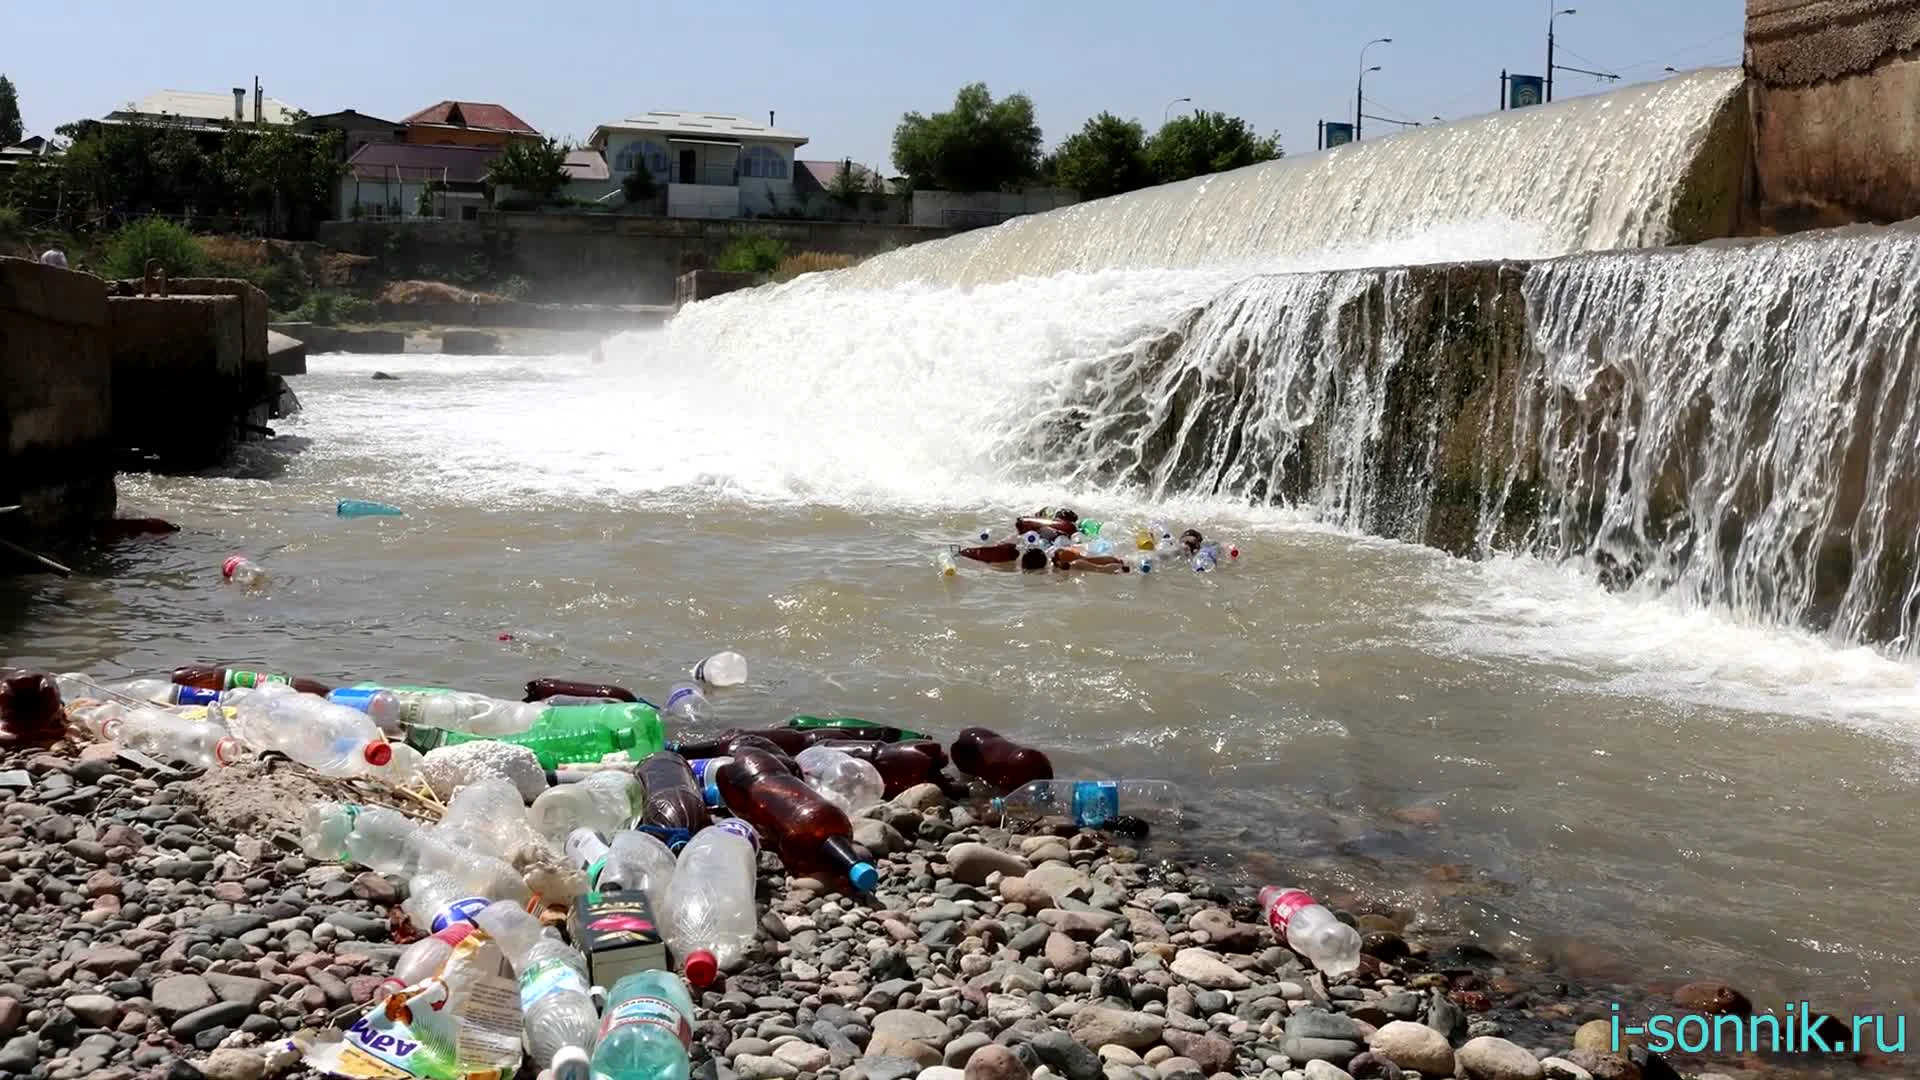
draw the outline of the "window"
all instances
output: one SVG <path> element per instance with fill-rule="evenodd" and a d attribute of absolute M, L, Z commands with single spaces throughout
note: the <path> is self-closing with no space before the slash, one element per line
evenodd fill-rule
<path fill-rule="evenodd" d="M 669 171 L 669 159 L 665 148 L 653 141 L 641 139 L 627 144 L 616 153 L 613 164 L 614 170 L 621 173 L 633 172 L 643 166 L 658 179 L 664 179 Z"/>
<path fill-rule="evenodd" d="M 473 205 L 466 205 L 461 208 L 462 212 L 462 220 L 467 221 L 473 221 L 477 220 L 479 208 Z"/>
<path fill-rule="evenodd" d="M 739 171 L 741 176 L 769 179 L 786 179 L 788 175 L 788 168 L 786 160 L 779 152 L 764 146 L 754 146 L 744 151 L 740 157 Z"/>

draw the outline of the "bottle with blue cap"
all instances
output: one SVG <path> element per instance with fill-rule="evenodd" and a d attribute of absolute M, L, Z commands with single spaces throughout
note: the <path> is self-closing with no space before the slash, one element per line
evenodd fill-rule
<path fill-rule="evenodd" d="M 851 840 L 851 827 L 845 812 L 786 770 L 780 762 L 759 749 L 741 748 L 732 761 L 718 771 L 718 784 L 722 800 L 728 809 L 754 826 L 773 846 L 790 874 L 843 878 L 857 891 L 870 892 L 878 884 L 878 870 L 859 855 Z"/>
<path fill-rule="evenodd" d="M 1091 780 L 1047 779 L 1033 781 L 991 802 L 994 810 L 1008 816 L 1022 818 L 1065 817 L 1081 828 L 1103 828 L 1140 823 L 1154 826 L 1177 824 L 1181 817 L 1182 807 L 1179 791 L 1171 782 L 1159 780 Z"/>

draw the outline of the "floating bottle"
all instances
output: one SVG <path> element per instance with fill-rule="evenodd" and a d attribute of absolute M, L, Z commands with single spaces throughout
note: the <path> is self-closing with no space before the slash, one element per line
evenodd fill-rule
<path fill-rule="evenodd" d="M 1156 562 L 1152 555 L 1140 555 L 1133 564 L 1135 571 L 1142 574 L 1148 574 L 1153 573 L 1156 567 Z"/>
<path fill-rule="evenodd" d="M 819 716 L 802 714 L 789 719 L 787 728 L 817 733 L 814 742 L 824 739 L 892 742 L 926 740 L 928 736 L 910 730 L 851 716 Z"/>
<path fill-rule="evenodd" d="M 633 818 L 642 793 L 639 781 L 624 771 L 610 770 L 596 773 L 577 783 L 554 787 L 540 794 L 530 806 L 527 815 L 537 832 L 556 843 L 562 843 L 576 829 L 584 827 L 607 835 L 622 828 Z"/>
<path fill-rule="evenodd" d="M 303 693 L 325 696 L 334 688 L 316 680 L 286 675 L 209 666 L 184 666 L 174 669 L 171 678 L 175 683 L 204 690 L 225 691 L 241 688 L 252 689 L 275 683 L 286 684 Z"/>
<path fill-rule="evenodd" d="M 388 765 L 392 750 L 375 724 L 364 714 L 289 687 L 269 685 L 238 703 L 232 726 L 233 734 L 260 751 L 276 751 L 324 775 L 347 776 L 362 774 Z"/>
<path fill-rule="evenodd" d="M 712 823 L 702 789 L 684 758 L 670 751 L 661 751 L 646 757 L 635 774 L 645 794 L 636 828 L 656 835 L 677 852 L 697 833 Z"/>
<path fill-rule="evenodd" d="M 680 683 L 672 687 L 661 711 L 665 716 L 680 724 L 695 726 L 703 725 L 710 718 L 710 706 L 707 698 L 698 685 L 691 683 Z"/>
<path fill-rule="evenodd" d="M 530 730 L 515 734 L 486 737 L 434 728 L 418 727 L 410 729 L 407 738 L 423 751 L 487 738 L 533 750 L 543 768 L 553 769 L 563 764 L 597 762 L 610 753 L 625 751 L 631 756 L 643 756 L 663 748 L 664 742 L 659 715 L 647 703 L 633 703 L 602 706 L 547 707 Z"/>
<path fill-rule="evenodd" d="M 680 961 L 685 979 L 697 990 L 711 985 L 721 969 L 739 961 L 751 946 L 758 928 L 755 904 L 755 858 L 752 846 L 742 838 L 724 830 L 708 829 L 696 836 L 681 853 L 667 892 L 661 920 L 670 952 Z"/>
<path fill-rule="evenodd" d="M 819 873 L 845 878 L 859 891 L 871 891 L 879 879 L 876 869 L 857 855 L 850 839 L 850 823 L 843 812 L 760 750 L 744 749 L 719 774 L 720 791 L 727 807 L 748 822 L 775 846 L 789 872 L 797 875 Z"/>
<path fill-rule="evenodd" d="M 231 584 L 251 590 L 264 588 L 270 583 L 271 577 L 270 572 L 262 565 L 242 555 L 236 554 L 228 557 L 222 564 L 221 569 L 223 580 Z"/>
<path fill-rule="evenodd" d="M 830 747 L 814 745 L 794 757 L 807 784 L 850 816 L 882 801 L 885 785 L 877 768 L 870 762 L 857 759 Z"/>
<path fill-rule="evenodd" d="M 936 553 L 934 562 L 938 576 L 945 577 L 955 577 L 958 573 L 958 567 L 953 552 L 949 550 L 942 549 Z"/>
<path fill-rule="evenodd" d="M 1355 928 L 1339 921 L 1332 911 L 1317 902 L 1304 890 L 1268 885 L 1259 892 L 1258 903 L 1277 936 L 1295 952 L 1305 957 L 1325 974 L 1336 976 L 1353 971 L 1359 967 L 1361 937 Z"/>
<path fill-rule="evenodd" d="M 986 728 L 975 727 L 962 730 L 950 749 L 951 761 L 960 772 L 979 779 L 998 792 L 1007 793 L 1035 780 L 1046 780 L 1054 777 L 1051 762 L 1043 752 L 1011 741 Z"/>
<path fill-rule="evenodd" d="M 585 958 L 580 951 L 543 933 L 539 919 L 510 901 L 499 901 L 483 909 L 472 918 L 500 947 L 518 977 L 524 1030 L 530 1055 L 539 1068 L 549 1067 L 562 1047 L 575 1047 L 584 1054 L 594 1044 L 600 1021 L 592 1002 Z"/>
<path fill-rule="evenodd" d="M 891 798 L 918 784 L 938 781 L 948 759 L 944 748 L 929 739 L 895 743 L 855 742 L 832 740 L 815 745 L 833 749 L 859 760 L 872 764 L 879 774 L 883 783 L 883 798 Z"/>
<path fill-rule="evenodd" d="M 395 517 L 404 516 L 404 512 L 399 508 L 388 504 L 371 501 L 354 499 L 339 500 L 336 505 L 336 515 L 345 518 L 354 518 L 374 516 L 390 516 Z"/>
<path fill-rule="evenodd" d="M 689 1055 L 693 1039 L 694 1003 L 686 986 L 673 973 L 654 970 L 625 975 L 612 986 L 591 1060 L 592 1080 L 688 1080 L 690 1073 Z"/>
<path fill-rule="evenodd" d="M 230 765 L 239 757 L 240 745 L 221 725 L 189 720 L 155 707 L 140 707 L 104 722 L 102 734 L 115 743 L 166 760 L 180 762 L 194 767 L 205 768 Z"/>
<path fill-rule="evenodd" d="M 550 678 L 538 678 L 529 682 L 526 687 L 525 700 L 530 702 L 543 700 L 558 695 L 566 695 L 578 697 L 607 698 L 630 703 L 638 700 L 632 691 L 616 685 Z"/>
<path fill-rule="evenodd" d="M 715 737 L 697 742 L 678 742 L 667 747 L 689 760 L 726 756 L 739 747 L 772 748 L 789 758 L 817 740 L 808 733 L 784 728 L 774 728 L 751 731 L 729 730 Z"/>
<path fill-rule="evenodd" d="M 712 655 L 695 666 L 691 674 L 694 679 L 714 687 L 730 687 L 744 684 L 748 677 L 748 665 L 746 659 L 738 652 L 723 650 Z"/>
<path fill-rule="evenodd" d="M 1032 817 L 1064 816 L 1083 828 L 1104 828 L 1126 819 L 1155 826 L 1178 823 L 1182 809 L 1179 791 L 1171 782 L 1156 780 L 1072 780 L 1052 779 L 1033 781 L 1004 796 L 992 800 L 992 807 L 1001 813 Z"/>
<path fill-rule="evenodd" d="M 1218 557 L 1216 553 L 1204 545 L 1201 550 L 1192 556 L 1191 564 L 1193 571 L 1202 573 L 1210 572 L 1218 567 Z"/>

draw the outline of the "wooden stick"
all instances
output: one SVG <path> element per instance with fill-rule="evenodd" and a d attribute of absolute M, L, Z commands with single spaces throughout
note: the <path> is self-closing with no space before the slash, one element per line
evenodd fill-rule
<path fill-rule="evenodd" d="M 27 560 L 38 564 L 47 570 L 64 578 L 72 575 L 71 569 L 51 559 L 6 540 L 0 538 L 0 548 L 10 551 Z"/>

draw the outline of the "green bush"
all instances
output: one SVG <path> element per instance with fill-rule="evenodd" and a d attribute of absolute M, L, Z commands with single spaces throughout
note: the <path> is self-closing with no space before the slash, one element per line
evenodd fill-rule
<path fill-rule="evenodd" d="M 25 229 L 23 217 L 18 209 L 10 206 L 0 206 L 0 241 L 6 241 L 25 238 Z"/>
<path fill-rule="evenodd" d="M 319 290 L 309 294 L 298 307 L 277 316 L 280 321 L 310 322 L 320 325 L 331 325 L 369 321 L 374 311 L 374 305 L 365 299 L 338 290 Z"/>
<path fill-rule="evenodd" d="M 162 218 L 150 218 L 129 223 L 111 237 L 101 258 L 101 273 L 104 277 L 126 279 L 143 277 L 148 260 L 156 259 L 172 278 L 204 276 L 210 268 L 210 260 L 198 242 L 186 228 Z"/>
<path fill-rule="evenodd" d="M 787 244 L 769 234 L 761 232 L 752 232 L 738 236 L 725 248 L 717 261 L 715 269 L 728 272 L 771 273 L 787 258 Z"/>

